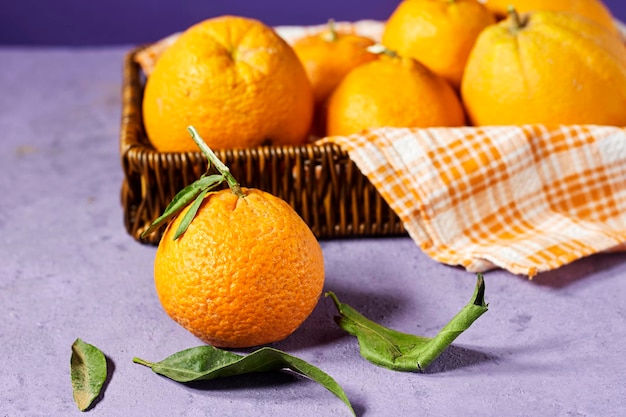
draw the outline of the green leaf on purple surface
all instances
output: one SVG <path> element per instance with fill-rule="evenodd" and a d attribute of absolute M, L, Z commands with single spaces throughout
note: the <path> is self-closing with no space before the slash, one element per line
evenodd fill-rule
<path fill-rule="evenodd" d="M 295 373 L 308 378 L 322 385 L 345 403 L 355 416 L 354 409 L 340 385 L 330 376 L 318 368 L 303 360 L 274 348 L 264 347 L 244 356 L 207 345 L 203 345 L 175 353 L 159 362 L 153 363 L 134 357 L 133 362 L 150 367 L 154 372 L 178 382 L 188 382 L 204 380 L 212 380 L 218 378 L 262 372 L 282 371 L 289 370 Z"/>
<path fill-rule="evenodd" d="M 400 332 L 383 326 L 367 318 L 348 305 L 340 302 L 334 293 L 329 292 L 325 295 L 331 297 L 339 313 L 335 320 L 341 328 L 358 339 L 361 355 L 373 364 L 393 370 L 410 372 L 423 371 L 463 332 L 469 328 L 474 321 L 487 311 L 488 307 L 484 299 L 485 287 L 483 275 L 478 274 L 476 287 L 470 302 L 445 325 L 434 338 L 424 337 Z"/>
<path fill-rule="evenodd" d="M 70 363 L 70 368 L 71 380 L 73 391 L 73 397 L 78 407 L 82 411 L 87 410 L 99 396 L 107 377 L 107 364 L 105 356 L 99 349 L 92 345 L 84 342 L 79 337 L 72 345 L 72 351 Z"/>

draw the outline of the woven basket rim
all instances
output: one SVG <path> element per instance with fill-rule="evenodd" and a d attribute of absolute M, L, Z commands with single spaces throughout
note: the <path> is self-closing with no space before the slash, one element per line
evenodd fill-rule
<path fill-rule="evenodd" d="M 318 238 L 340 238 L 407 235 L 403 224 L 379 193 L 340 146 L 328 141 L 294 145 L 264 145 L 245 148 L 215 149 L 215 153 L 231 170 L 242 186 L 261 189 L 284 199 L 298 212 Z M 141 233 L 159 216 L 178 191 L 201 176 L 207 166 L 207 161 L 199 149 L 187 152 L 159 152 L 149 143 L 142 120 L 141 107 L 145 76 L 135 57 L 147 45 L 140 45 L 127 52 L 124 59 L 123 77 L 122 112 L 119 143 L 121 162 L 124 172 L 121 195 L 126 229 L 137 240 L 155 245 L 161 237 L 155 233 L 144 239 L 140 238 Z"/>
<path fill-rule="evenodd" d="M 123 108 L 120 139 L 120 153 L 123 158 L 134 152 L 140 151 L 161 158 L 168 158 L 174 155 L 186 155 L 190 157 L 197 158 L 202 157 L 201 150 L 182 152 L 164 152 L 156 150 L 151 144 L 138 142 L 132 139 L 138 136 L 129 134 L 130 130 L 129 126 L 135 116 L 128 113 L 133 109 L 135 97 L 129 94 L 125 94 L 123 98 Z M 323 143 L 309 142 L 309 143 L 297 145 L 262 145 L 251 147 L 236 147 L 213 150 L 218 154 L 226 152 L 240 152 L 252 154 L 265 153 L 280 155 L 292 152 L 299 152 L 316 156 L 321 150 L 329 151 L 341 158 L 349 158 L 348 153 L 339 146 L 333 143 L 327 142 Z M 135 59 L 138 53 L 151 45 L 149 44 L 143 44 L 133 48 L 125 54 L 124 61 L 124 79 L 132 83 L 140 83 L 139 78 L 142 69 Z"/>

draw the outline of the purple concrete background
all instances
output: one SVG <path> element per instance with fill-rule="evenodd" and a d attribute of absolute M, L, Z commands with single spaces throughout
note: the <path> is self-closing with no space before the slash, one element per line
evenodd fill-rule
<path fill-rule="evenodd" d="M 312 381 L 285 375 L 259 375 L 187 385 L 177 384 L 131 362 L 134 355 L 154 361 L 201 343 L 165 315 L 156 296 L 151 272 L 155 248 L 137 243 L 123 229 L 120 197 L 122 174 L 118 151 L 122 59 L 128 47 L 86 48 L 0 48 L 0 407 L 1 417 L 77 416 L 82 415 L 116 417 L 208 416 L 337 417 L 350 415 L 343 403 Z M 614 417 L 624 415 L 626 376 L 626 253 L 596 255 L 549 273 L 541 274 L 532 281 L 500 271 L 486 273 L 488 311 L 423 374 L 397 373 L 371 365 L 359 356 L 357 342 L 338 329 L 333 321 L 334 309 L 329 299 L 322 299 L 309 320 L 288 339 L 273 345 L 323 368 L 343 386 L 359 417 L 403 416 L 454 417 L 468 415 L 487 417 L 561 416 L 566 417 Z M 408 237 L 322 241 L 327 273 L 326 288 L 373 319 L 402 331 L 431 336 L 469 300 L 476 278 L 462 269 L 443 266 L 426 257 Z M 73 403 L 69 375 L 70 345 L 78 337 L 103 349 L 111 364 L 111 376 L 101 401 L 87 414 L 81 414 Z"/>
<path fill-rule="evenodd" d="M 104 45 L 152 42 L 173 32 L 179 31 L 204 18 L 225 14 L 235 14 L 257 18 L 270 25 L 305 24 L 316 24 L 325 22 L 331 17 L 337 20 L 386 19 L 398 3 L 398 0 L 321 0 L 302 2 L 290 0 L 239 0 L 217 1 L 195 0 L 182 1 L 170 0 L 61 0 L 50 1 L 31 0 L 4 1 L 0 7 L 0 44 L 17 45 Z M 622 0 L 604 0 L 617 19 L 626 21 L 626 3 Z"/>

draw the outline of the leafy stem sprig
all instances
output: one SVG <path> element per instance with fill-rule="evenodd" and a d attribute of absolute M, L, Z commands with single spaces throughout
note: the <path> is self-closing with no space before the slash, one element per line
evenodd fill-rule
<path fill-rule="evenodd" d="M 227 182 L 229 187 L 234 194 L 241 198 L 245 197 L 238 182 L 231 173 L 229 168 L 220 160 L 210 147 L 206 144 L 197 131 L 193 126 L 188 126 L 187 130 L 196 144 L 207 158 L 209 162 L 209 168 L 211 163 L 214 165 L 217 170 Z"/>
<path fill-rule="evenodd" d="M 186 207 L 191 204 L 190 208 L 185 215 L 175 233 L 174 238 L 176 240 L 184 233 L 195 216 L 206 194 L 217 187 L 226 182 L 233 193 L 240 198 L 244 198 L 245 196 L 238 182 L 227 167 L 204 141 L 193 126 L 189 126 L 187 129 L 195 143 L 206 157 L 208 162 L 207 171 L 198 179 L 181 190 L 168 205 L 161 216 L 154 220 L 148 228 L 141 234 L 141 238 L 143 238 L 167 222 L 182 211 Z M 212 164 L 219 174 L 208 174 Z"/>

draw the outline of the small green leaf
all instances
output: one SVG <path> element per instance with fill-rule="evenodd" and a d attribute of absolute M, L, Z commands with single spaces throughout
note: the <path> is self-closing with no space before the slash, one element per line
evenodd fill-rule
<path fill-rule="evenodd" d="M 209 190 L 205 189 L 199 193 L 187 212 L 179 224 L 174 236 L 174 240 L 178 239 L 187 229 L 194 218 L 201 204 Z"/>
<path fill-rule="evenodd" d="M 483 276 L 478 274 L 476 287 L 471 300 L 447 325 L 442 328 L 434 338 L 428 338 L 400 332 L 387 328 L 366 318 L 347 304 L 340 303 L 335 294 L 330 292 L 325 295 L 330 296 L 338 310 L 339 316 L 335 319 L 341 328 L 358 339 L 361 355 L 369 361 L 375 364 L 392 370 L 413 372 L 423 370 L 427 367 L 464 331 L 487 310 L 488 306 L 484 300 L 485 286 Z"/>
<path fill-rule="evenodd" d="M 245 195 L 241 189 L 240 185 L 230 171 L 230 170 L 217 156 L 201 137 L 196 129 L 192 126 L 188 126 L 187 129 L 193 140 L 207 158 L 209 165 L 213 165 L 217 171 L 221 174 L 226 181 L 231 191 L 237 196 L 241 198 L 245 198 Z"/>
<path fill-rule="evenodd" d="M 133 362 L 150 367 L 154 372 L 178 382 L 188 382 L 202 380 L 211 380 L 217 378 L 261 372 L 280 371 L 288 369 L 296 373 L 316 381 L 344 402 L 349 408 L 353 415 L 355 415 L 353 408 L 341 386 L 330 376 L 318 368 L 301 359 L 272 348 L 264 347 L 244 356 L 212 347 L 207 345 L 203 345 L 178 352 L 157 363 L 153 363 L 134 357 Z"/>
<path fill-rule="evenodd" d="M 72 352 L 70 364 L 70 369 L 74 400 L 81 411 L 87 410 L 99 395 L 107 377 L 107 365 L 105 356 L 99 349 L 92 345 L 85 343 L 79 337 L 72 345 Z"/>
<path fill-rule="evenodd" d="M 166 223 L 183 209 L 201 193 L 204 191 L 211 190 L 224 181 L 224 176 L 222 175 L 215 174 L 213 175 L 203 176 L 178 192 L 171 202 L 170 202 L 161 216 L 154 220 L 150 226 L 141 234 L 141 238 L 143 238 L 162 225 Z"/>

